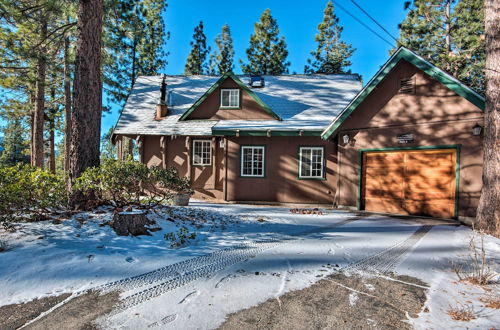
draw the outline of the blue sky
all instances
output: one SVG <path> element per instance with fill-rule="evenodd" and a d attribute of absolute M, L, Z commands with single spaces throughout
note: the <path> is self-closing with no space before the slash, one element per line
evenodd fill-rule
<path fill-rule="evenodd" d="M 189 44 L 192 39 L 193 30 L 200 20 L 204 22 L 208 44 L 213 48 L 215 38 L 225 23 L 230 24 L 235 51 L 235 72 L 240 72 L 239 59 L 246 60 L 245 53 L 254 24 L 266 8 L 270 9 L 273 16 L 277 19 L 281 34 L 285 36 L 289 53 L 288 59 L 291 63 L 290 72 L 302 73 L 309 54 L 316 46 L 314 39 L 318 25 L 322 19 L 327 0 L 310 0 L 306 1 L 292 0 L 255 0 L 235 2 L 224 0 L 168 0 L 169 5 L 164 15 L 166 28 L 172 34 L 166 45 L 166 49 L 170 54 L 167 59 L 168 64 L 163 71 L 167 74 L 182 74 L 186 58 L 190 50 Z M 340 19 L 340 24 L 344 26 L 343 39 L 353 45 L 356 50 L 352 58 L 352 72 L 360 74 L 365 84 L 378 69 L 388 59 L 388 52 L 391 46 L 372 33 L 341 9 L 336 7 L 334 3 L 336 13 Z M 397 27 L 407 14 L 403 9 L 404 0 L 357 0 L 357 2 L 392 34 L 397 37 L 399 33 Z M 349 0 L 336 0 L 339 4 L 364 22 L 388 40 L 393 41 Z M 118 110 L 115 106 L 112 112 L 104 114 L 102 122 L 102 135 L 117 123 Z"/>
<path fill-rule="evenodd" d="M 285 36 L 289 53 L 288 59 L 291 63 L 290 72 L 302 73 L 309 54 L 316 46 L 314 39 L 318 25 L 322 19 L 327 0 L 311 0 L 307 1 L 291 0 L 255 0 L 235 2 L 220 0 L 170 0 L 165 15 L 166 28 L 172 34 L 165 48 L 170 52 L 164 74 L 182 74 L 186 58 L 189 52 L 194 27 L 203 20 L 208 43 L 213 48 L 215 38 L 225 23 L 230 24 L 235 51 L 235 72 L 240 72 L 239 59 L 246 60 L 245 51 L 248 46 L 250 36 L 253 32 L 253 26 L 265 9 L 269 8 L 278 22 L 280 33 Z M 371 77 L 388 58 L 388 52 L 391 46 L 372 33 L 341 9 L 336 7 L 334 2 L 335 11 L 344 27 L 343 39 L 352 44 L 356 51 L 352 58 L 352 72 L 362 75 L 365 84 Z M 404 18 L 406 13 L 403 9 L 404 0 L 357 0 L 358 3 L 393 35 L 397 37 L 399 33 L 397 26 Z M 389 41 L 394 41 L 364 15 L 350 0 L 335 0 L 344 8 L 371 27 Z M 106 114 L 102 122 L 103 133 L 115 124 L 118 116 L 118 110 L 116 109 L 110 114 Z"/>

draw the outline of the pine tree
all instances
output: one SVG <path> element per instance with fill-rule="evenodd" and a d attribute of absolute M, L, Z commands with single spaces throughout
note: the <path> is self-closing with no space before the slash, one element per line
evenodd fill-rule
<path fill-rule="evenodd" d="M 479 92 L 484 92 L 484 24 L 483 1 L 479 0 L 461 0 L 453 7 L 453 0 L 415 0 L 411 2 L 406 2 L 405 6 L 409 10 L 406 18 L 400 25 L 400 36 L 398 40 L 398 45 L 402 45 L 416 52 L 423 57 L 454 76 L 462 80 Z"/>
<path fill-rule="evenodd" d="M 288 53 L 284 36 L 279 37 L 279 30 L 277 20 L 273 18 L 269 9 L 266 9 L 261 16 L 259 22 L 254 23 L 254 34 L 251 35 L 249 48 L 246 51 L 249 64 L 245 64 L 240 59 L 240 64 L 243 72 L 247 74 L 262 74 L 277 75 L 287 73 L 290 62 L 286 61 Z"/>
<path fill-rule="evenodd" d="M 193 37 L 194 40 L 190 42 L 192 48 L 187 58 L 184 70 L 184 74 L 189 75 L 198 75 L 207 73 L 208 69 L 206 64 L 207 56 L 210 52 L 210 47 L 207 47 L 206 42 L 206 37 L 203 31 L 203 23 L 204 22 L 200 21 L 199 25 L 195 27 Z"/>
<path fill-rule="evenodd" d="M 101 37 L 103 17 L 103 0 L 79 0 L 78 19 L 78 31 L 77 36 L 73 98 L 72 128 L 69 161 L 69 174 L 68 187 L 71 192 L 75 178 L 79 177 L 86 168 L 100 165 L 100 142 L 102 99 L 101 64 L 101 51 L 102 41 Z M 72 204 L 76 203 L 81 196 L 73 195 L 71 199 Z"/>
<path fill-rule="evenodd" d="M 7 125 L 2 129 L 3 133 L 3 137 L 0 144 L 0 166 L 11 166 L 17 163 L 29 163 L 30 159 L 29 155 L 30 147 L 29 149 L 30 142 L 28 134 L 29 128 L 25 119 L 21 116 L 13 116 L 8 118 Z"/>
<path fill-rule="evenodd" d="M 212 75 L 221 75 L 232 71 L 234 67 L 233 63 L 234 57 L 234 51 L 232 38 L 229 25 L 225 24 L 222 28 L 221 33 L 216 37 L 215 42 L 218 49 L 212 53 L 210 57 L 210 61 L 209 72 Z"/>
<path fill-rule="evenodd" d="M 163 19 L 163 14 L 167 6 L 166 0 L 106 0 L 103 41 L 104 46 L 103 63 L 103 81 L 106 91 L 108 104 L 115 104 L 122 107 L 138 75 L 156 75 L 165 67 L 167 54 L 164 50 L 164 46 L 169 37 Z"/>
<path fill-rule="evenodd" d="M 355 50 L 351 45 L 341 40 L 341 36 L 343 28 L 339 23 L 339 18 L 335 15 L 332 1 L 330 0 L 325 8 L 323 20 L 318 26 L 318 32 L 315 37 L 315 40 L 318 44 L 317 49 L 311 53 L 313 59 L 308 59 L 308 65 L 305 66 L 304 73 L 315 73 L 334 74 L 345 73 L 347 68 L 352 64 L 349 60 Z"/>
<path fill-rule="evenodd" d="M 457 4 L 453 11 L 453 27 L 451 31 L 451 36 L 453 43 L 453 56 L 450 57 L 454 62 L 456 77 L 474 89 L 482 93 L 485 93 L 485 35 L 484 0 L 460 0 Z"/>

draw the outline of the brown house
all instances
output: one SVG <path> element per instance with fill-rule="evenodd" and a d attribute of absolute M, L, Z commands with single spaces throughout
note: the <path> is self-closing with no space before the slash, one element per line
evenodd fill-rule
<path fill-rule="evenodd" d="M 400 48 L 363 89 L 357 75 L 294 75 L 250 77 L 226 74 L 219 78 L 211 76 L 169 76 L 139 77 L 114 130 L 114 136 L 120 154 L 122 137 L 134 138 L 138 142 L 141 161 L 151 166 L 176 167 L 181 175 L 189 177 L 199 197 L 223 201 L 252 201 L 298 203 L 332 203 L 341 206 L 379 212 L 428 215 L 449 218 L 474 216 L 481 187 L 482 160 L 481 137 L 473 134 L 483 125 L 484 98 L 406 48 Z"/>

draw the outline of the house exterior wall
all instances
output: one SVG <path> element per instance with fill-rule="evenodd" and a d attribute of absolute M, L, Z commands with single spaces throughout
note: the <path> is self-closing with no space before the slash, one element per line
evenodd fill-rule
<path fill-rule="evenodd" d="M 221 120 L 276 120 L 259 105 L 257 101 L 230 78 L 228 78 L 210 95 L 198 106 L 194 112 L 189 115 L 187 119 L 198 119 Z M 221 94 L 220 90 L 226 88 L 231 88 L 240 89 L 240 109 L 220 109 L 220 102 Z"/>
<path fill-rule="evenodd" d="M 186 142 L 186 137 L 177 137 L 173 139 L 167 137 L 166 167 L 176 167 L 180 175 L 190 177 L 193 187 L 197 192 L 195 197 L 221 200 L 234 201 L 258 201 L 292 203 L 332 203 L 335 195 L 336 179 L 336 158 L 337 152 L 335 143 L 323 140 L 319 137 L 235 137 L 224 139 L 223 137 L 189 137 L 189 143 Z M 325 161 L 325 179 L 298 179 L 298 152 L 300 146 L 323 146 Z M 240 176 L 241 157 L 240 150 L 242 145 L 262 145 L 266 147 L 265 160 L 265 178 L 248 178 Z M 211 166 L 194 166 L 190 163 L 191 159 L 188 155 L 188 145 L 192 145 L 193 139 L 206 139 L 211 141 L 214 139 L 215 156 Z M 144 162 L 149 166 L 158 166 L 163 167 L 159 136 L 146 136 L 144 142 Z M 225 140 L 227 150 L 220 146 L 220 140 Z M 225 188 L 224 181 L 227 172 L 227 179 Z M 227 153 L 227 169 L 225 168 L 226 160 Z"/>
<path fill-rule="evenodd" d="M 228 139 L 227 156 L 228 160 L 227 175 L 227 201 L 261 201 L 303 203 L 332 203 L 335 195 L 336 179 L 336 147 L 335 143 L 324 141 L 319 137 L 234 137 Z M 298 152 L 300 146 L 323 146 L 325 158 L 325 180 L 311 179 L 298 179 Z M 241 146 L 252 145 L 265 146 L 265 178 L 258 178 L 241 177 L 240 173 L 241 167 Z"/>
<path fill-rule="evenodd" d="M 360 151 L 367 149 L 406 148 L 416 148 L 439 146 L 459 146 L 459 176 L 458 217 L 474 217 L 482 186 L 482 136 L 472 136 L 472 127 L 477 123 L 484 127 L 483 112 L 469 101 L 458 95 L 407 62 L 402 61 L 385 78 L 373 92 L 360 104 L 356 110 L 339 128 L 339 168 L 340 172 L 339 189 L 339 205 L 357 207 L 359 193 Z M 398 94 L 399 79 L 413 76 L 416 85 L 415 94 Z M 414 143 L 399 144 L 396 137 L 401 134 L 414 134 Z M 343 144 L 343 137 L 347 133 L 351 140 L 348 144 Z"/>

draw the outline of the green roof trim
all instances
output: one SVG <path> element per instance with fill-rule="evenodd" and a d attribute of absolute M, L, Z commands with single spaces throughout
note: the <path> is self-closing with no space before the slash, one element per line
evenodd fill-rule
<path fill-rule="evenodd" d="M 179 121 L 183 121 L 187 119 L 187 117 L 197 109 L 199 105 L 211 95 L 216 89 L 220 87 L 223 82 L 228 78 L 231 78 L 240 88 L 248 93 L 267 113 L 277 120 L 282 120 L 267 104 L 263 102 L 259 96 L 254 92 L 233 73 L 229 72 L 221 76 L 221 78 L 206 91 L 186 112 L 180 117 Z"/>
<path fill-rule="evenodd" d="M 328 139 L 338 128 L 356 109 L 371 93 L 378 85 L 401 60 L 405 60 L 424 72 L 464 98 L 479 108 L 484 111 L 485 107 L 485 98 L 455 78 L 408 49 L 404 47 L 400 47 L 389 59 L 367 84 L 357 95 L 342 112 L 325 130 L 321 135 L 323 139 Z"/>
<path fill-rule="evenodd" d="M 309 131 L 303 130 L 302 135 L 300 134 L 300 130 L 286 130 L 288 131 L 280 130 L 274 130 L 270 129 L 272 137 L 281 136 L 315 136 L 320 137 L 322 133 L 321 131 Z M 212 128 L 212 135 L 223 136 L 237 136 L 237 129 L 216 129 Z M 239 130 L 239 136 L 267 136 L 267 130 Z"/>

